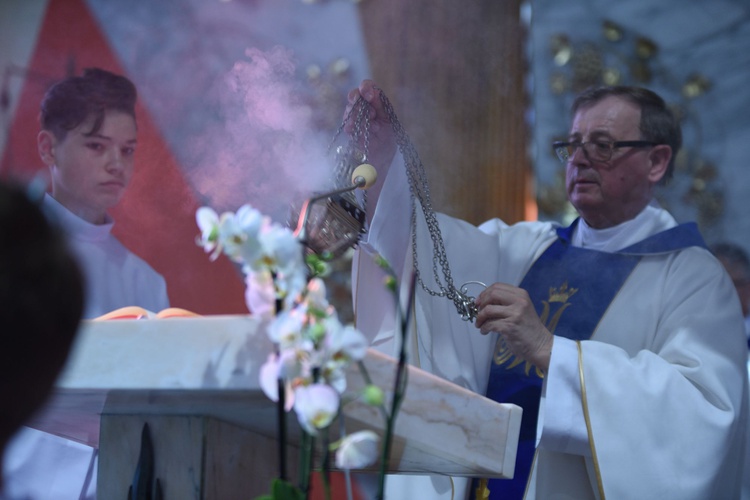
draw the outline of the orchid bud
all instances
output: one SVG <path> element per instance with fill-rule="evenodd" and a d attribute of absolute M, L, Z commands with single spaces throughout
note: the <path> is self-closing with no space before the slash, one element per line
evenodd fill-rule
<path fill-rule="evenodd" d="M 368 405 L 375 406 L 379 406 L 383 404 L 384 398 L 384 393 L 381 388 L 372 384 L 368 384 L 362 392 L 362 398 Z"/>

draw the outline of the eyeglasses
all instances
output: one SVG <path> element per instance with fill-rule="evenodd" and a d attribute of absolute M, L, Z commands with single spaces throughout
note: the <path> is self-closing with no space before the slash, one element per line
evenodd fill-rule
<path fill-rule="evenodd" d="M 565 142 L 553 142 L 553 149 L 560 160 L 564 165 L 572 157 L 577 149 L 581 147 L 589 160 L 594 161 L 605 162 L 610 160 L 615 149 L 626 147 L 630 147 L 639 148 L 653 146 L 658 144 L 650 141 L 636 140 L 638 141 L 617 141 L 613 142 L 605 141 L 591 141 L 583 142 L 579 141 Z"/>

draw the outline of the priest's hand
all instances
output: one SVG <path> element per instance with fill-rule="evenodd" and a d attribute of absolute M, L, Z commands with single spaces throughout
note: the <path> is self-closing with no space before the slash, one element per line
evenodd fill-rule
<path fill-rule="evenodd" d="M 533 364 L 545 373 L 549 367 L 552 346 L 554 338 L 541 321 L 526 291 L 520 288 L 505 283 L 495 283 L 484 290 L 476 299 L 478 310 L 475 326 L 484 334 L 495 332 L 502 336 L 511 352 L 518 357 Z"/>
<path fill-rule="evenodd" d="M 396 151 L 396 139 L 390 122 L 390 118 L 386 112 L 380 97 L 381 89 L 371 80 L 364 80 L 359 86 L 348 93 L 348 102 L 344 117 L 348 116 L 356 101 L 361 97 L 370 104 L 369 113 L 370 130 L 367 147 L 368 151 L 367 163 L 372 164 L 376 169 L 380 180 L 377 184 L 381 185 L 387 173 Z M 354 130 L 354 123 L 356 116 L 352 115 L 345 125 L 345 131 L 351 135 Z M 365 144 L 360 144 L 360 148 L 364 148 Z"/>

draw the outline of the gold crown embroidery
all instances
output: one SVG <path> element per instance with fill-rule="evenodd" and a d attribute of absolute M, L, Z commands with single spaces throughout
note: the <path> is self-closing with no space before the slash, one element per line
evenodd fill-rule
<path fill-rule="evenodd" d="M 549 297 L 547 301 L 542 301 L 543 309 L 540 315 L 540 319 L 550 332 L 554 334 L 558 323 L 564 311 L 571 305 L 568 301 L 580 288 L 569 287 L 567 280 L 559 288 L 549 287 Z M 510 370 L 519 364 L 524 363 L 524 372 L 528 377 L 533 366 L 530 362 L 519 359 L 509 350 L 502 337 L 499 337 L 495 347 L 494 363 L 498 365 L 506 365 L 506 369 Z M 536 367 L 535 374 L 540 378 L 544 378 L 544 374 Z M 550 307 L 554 303 L 559 304 L 558 306 Z"/>
<path fill-rule="evenodd" d="M 566 303 L 570 297 L 572 297 L 578 290 L 578 288 L 568 288 L 568 284 L 566 280 L 565 284 L 564 282 L 559 289 L 553 288 L 555 287 L 550 287 L 549 292 L 549 303 L 557 302 L 558 303 Z"/>

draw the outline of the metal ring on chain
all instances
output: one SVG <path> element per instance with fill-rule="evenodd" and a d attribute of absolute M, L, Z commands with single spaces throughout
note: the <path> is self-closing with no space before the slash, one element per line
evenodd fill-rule
<path fill-rule="evenodd" d="M 459 313 L 462 319 L 466 321 L 473 321 L 477 318 L 478 310 L 475 300 L 475 297 L 468 294 L 468 285 L 474 284 L 479 285 L 485 289 L 488 287 L 485 283 L 478 281 L 470 281 L 463 284 L 460 288 L 460 293 L 464 298 L 462 304 L 464 309 L 459 309 Z"/>

